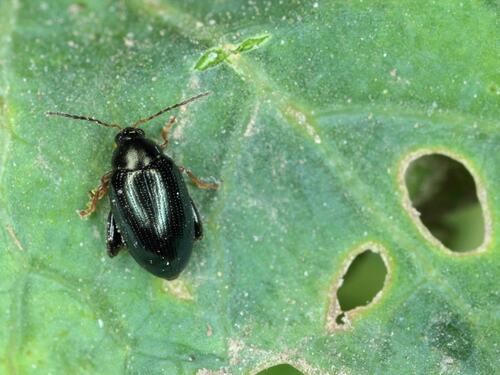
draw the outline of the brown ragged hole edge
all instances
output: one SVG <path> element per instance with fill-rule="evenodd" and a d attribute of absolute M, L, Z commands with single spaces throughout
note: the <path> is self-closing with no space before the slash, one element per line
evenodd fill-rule
<path fill-rule="evenodd" d="M 444 252 L 449 255 L 460 257 L 474 255 L 485 252 L 491 243 L 493 238 L 493 227 L 486 189 L 481 179 L 479 174 L 471 161 L 454 152 L 445 148 L 438 147 L 434 148 L 421 148 L 406 155 L 399 163 L 397 182 L 402 196 L 402 205 L 424 238 Z M 430 232 L 420 219 L 420 213 L 413 207 L 405 181 L 405 175 L 411 163 L 421 157 L 435 154 L 446 156 L 462 164 L 471 175 L 475 183 L 477 196 L 482 212 L 484 224 L 484 234 L 483 243 L 474 250 L 463 252 L 457 252 L 448 248 Z"/>
<path fill-rule="evenodd" d="M 273 354 L 258 348 L 252 347 L 252 353 L 262 358 L 254 368 L 247 373 L 250 375 L 256 375 L 263 371 L 279 365 L 288 365 L 293 367 L 305 375 L 327 375 L 331 374 L 309 364 L 305 359 L 300 358 L 299 353 L 295 350 L 286 351 Z M 242 364 L 234 357 L 230 359 L 230 367 L 221 368 L 217 370 L 203 369 L 199 369 L 196 373 L 196 375 L 232 375 L 231 366 L 237 366 Z M 239 347 L 239 350 L 243 350 L 246 345 L 239 341 L 235 344 Z"/>
<path fill-rule="evenodd" d="M 279 365 L 288 365 L 303 373 L 305 375 L 327 375 L 327 373 L 320 370 L 312 366 L 303 359 L 299 359 L 291 358 L 289 354 L 285 353 L 281 353 L 265 361 L 260 363 L 257 367 L 250 372 L 251 375 L 258 375 L 262 371 L 272 368 Z"/>
<path fill-rule="evenodd" d="M 344 259 L 342 267 L 337 273 L 329 293 L 329 305 L 326 320 L 326 331 L 331 332 L 346 331 L 353 327 L 353 322 L 359 314 L 366 310 L 370 309 L 375 305 L 379 303 L 383 296 L 383 294 L 387 294 L 392 277 L 392 261 L 386 248 L 380 243 L 373 241 L 368 241 L 356 246 L 349 252 L 348 256 Z M 383 286 L 370 302 L 363 306 L 359 306 L 353 309 L 346 311 L 342 310 L 337 296 L 337 292 L 342 285 L 344 280 L 344 276 L 354 260 L 358 256 L 366 251 L 371 251 L 379 255 L 382 259 L 386 268 L 386 274 Z M 344 315 L 344 324 L 337 324 L 336 319 L 342 312 Z"/>

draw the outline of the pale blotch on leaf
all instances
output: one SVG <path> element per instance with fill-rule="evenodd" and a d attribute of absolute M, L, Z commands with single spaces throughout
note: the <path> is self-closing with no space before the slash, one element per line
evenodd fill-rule
<path fill-rule="evenodd" d="M 230 374 L 229 370 L 225 369 L 217 370 L 211 370 L 203 368 L 204 369 L 199 369 L 196 373 L 196 375 L 230 375 Z"/>
<path fill-rule="evenodd" d="M 306 113 L 291 105 L 287 105 L 284 112 L 286 116 L 292 123 L 296 124 L 305 129 L 308 135 L 313 139 L 316 144 L 321 144 L 322 140 L 317 131 L 315 126 L 313 124 L 313 117 L 306 115 Z"/>
<path fill-rule="evenodd" d="M 19 250 L 23 251 L 25 250 L 17 236 L 17 235 L 14 229 L 11 225 L 7 224 L 6 227 L 7 232 L 11 238 L 11 239 L 14 244 Z"/>
<path fill-rule="evenodd" d="M 162 288 L 164 292 L 168 293 L 181 300 L 190 301 L 194 300 L 193 296 L 189 290 L 185 282 L 180 279 L 177 279 L 172 281 L 162 280 Z"/>

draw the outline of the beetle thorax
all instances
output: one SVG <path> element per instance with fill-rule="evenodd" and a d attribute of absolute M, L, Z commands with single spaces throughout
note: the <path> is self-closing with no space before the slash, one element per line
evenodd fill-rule
<path fill-rule="evenodd" d="M 133 137 L 135 138 L 128 139 L 118 143 L 116 150 L 114 152 L 112 160 L 112 165 L 114 169 L 119 169 L 134 170 L 143 169 L 149 165 L 150 163 L 161 155 L 161 151 L 155 143 L 143 137 Z"/>

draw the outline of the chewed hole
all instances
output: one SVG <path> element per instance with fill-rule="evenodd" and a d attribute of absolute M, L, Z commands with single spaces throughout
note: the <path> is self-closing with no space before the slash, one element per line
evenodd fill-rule
<path fill-rule="evenodd" d="M 338 325 L 342 325 L 346 322 L 344 320 L 345 318 L 345 313 L 343 312 L 341 313 L 336 317 L 335 321 Z"/>
<path fill-rule="evenodd" d="M 288 364 L 280 364 L 266 369 L 258 373 L 257 375 L 303 375 L 303 373 L 292 366 Z"/>
<path fill-rule="evenodd" d="M 405 174 L 405 182 L 411 204 L 418 212 L 422 223 L 434 237 L 450 250 L 456 252 L 466 252 L 476 249 L 483 244 L 485 236 L 485 222 L 483 212 L 479 201 L 475 182 L 473 177 L 464 164 L 448 156 L 441 154 L 430 154 L 421 156 L 410 163 Z"/>
<path fill-rule="evenodd" d="M 360 254 L 353 260 L 343 278 L 343 282 L 337 292 L 337 298 L 341 310 L 335 319 L 336 325 L 341 325 L 345 324 L 346 312 L 355 308 L 368 305 L 382 289 L 384 285 L 387 273 L 387 268 L 380 254 L 370 250 L 366 250 Z"/>

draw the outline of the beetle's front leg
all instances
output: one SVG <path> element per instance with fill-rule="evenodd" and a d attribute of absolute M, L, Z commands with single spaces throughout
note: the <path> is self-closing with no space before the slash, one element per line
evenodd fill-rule
<path fill-rule="evenodd" d="M 175 116 L 171 116 L 169 120 L 163 128 L 162 127 L 161 134 L 162 138 L 164 142 L 160 145 L 161 149 L 166 149 L 168 145 L 169 141 L 169 133 L 176 121 L 176 117 Z"/>
<path fill-rule="evenodd" d="M 209 183 L 204 181 L 199 178 L 190 170 L 181 166 L 179 168 L 181 172 L 186 173 L 189 177 L 191 179 L 192 183 L 196 185 L 198 188 L 205 189 L 217 190 L 220 184 L 216 183 Z"/>
<path fill-rule="evenodd" d="M 100 185 L 95 189 L 89 192 L 90 199 L 87 205 L 86 209 L 79 211 L 80 218 L 87 218 L 96 210 L 97 202 L 105 196 L 108 190 L 109 183 L 111 178 L 112 171 L 109 171 L 101 177 Z"/>

